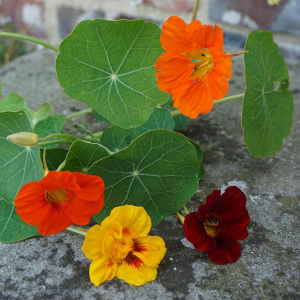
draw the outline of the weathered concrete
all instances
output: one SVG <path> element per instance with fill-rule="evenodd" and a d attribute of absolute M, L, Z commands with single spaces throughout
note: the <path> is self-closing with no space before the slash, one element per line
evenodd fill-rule
<path fill-rule="evenodd" d="M 245 191 L 248 198 L 247 206 L 251 217 L 249 228 L 249 236 L 242 244 L 242 257 L 237 263 L 224 266 L 212 264 L 205 255 L 187 246 L 180 222 L 173 216 L 166 219 L 158 226 L 152 230 L 152 234 L 159 235 L 164 238 L 168 251 L 159 269 L 157 280 L 138 288 L 115 279 L 97 288 L 90 283 L 88 274 L 89 262 L 80 250 L 84 237 L 68 232 L 45 238 L 34 238 L 14 244 L 0 244 L 0 299 L 66 299 L 199 299 L 300 299 L 300 271 L 300 224 L 299 220 L 300 206 L 300 172 L 299 168 L 300 132 L 300 81 L 299 62 L 289 64 L 291 79 L 291 90 L 294 94 L 295 108 L 293 128 L 280 153 L 268 159 L 256 159 L 251 156 L 244 144 L 240 122 L 242 100 L 236 100 L 226 104 L 217 105 L 210 114 L 204 115 L 193 121 L 184 133 L 192 139 L 200 143 L 204 151 L 204 160 L 206 175 L 196 194 L 187 206 L 191 211 L 195 210 L 211 191 L 229 185 L 236 185 Z M 46 101 L 50 102 L 56 112 L 68 114 L 85 106 L 64 96 L 56 80 L 54 68 L 54 54 L 48 51 L 41 51 L 19 58 L 0 70 L 4 95 L 13 91 L 19 92 L 28 102 L 32 108 L 36 108 Z M 235 58 L 234 75 L 231 81 L 230 94 L 243 92 L 244 84 L 242 58 Z M 100 130 L 99 124 L 89 115 L 78 117 L 75 121 L 91 126 L 92 130 Z M 75 132 L 70 121 L 67 129 Z"/>

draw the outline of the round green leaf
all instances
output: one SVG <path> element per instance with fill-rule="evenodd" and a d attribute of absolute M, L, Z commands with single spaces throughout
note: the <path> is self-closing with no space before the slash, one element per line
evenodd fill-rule
<path fill-rule="evenodd" d="M 288 71 L 283 57 L 274 41 L 271 33 L 267 31 L 262 31 L 255 30 L 249 34 L 244 49 L 250 53 L 244 54 L 246 82 L 247 87 L 244 98 L 242 114 L 242 124 L 244 131 L 244 136 L 245 142 L 251 154 L 256 157 L 267 157 L 279 152 L 282 146 L 284 138 L 288 136 L 292 125 L 293 105 L 293 100 L 291 92 L 287 90 L 289 79 Z M 273 85 L 279 83 L 277 90 Z"/>
<path fill-rule="evenodd" d="M 56 62 L 56 69 L 58 80 L 64 91 L 67 95 L 86 104 L 99 113 L 111 123 L 124 128 L 137 127 L 145 123 L 152 113 L 155 107 L 168 101 L 169 95 L 161 92 L 157 86 L 155 76 L 154 63 L 163 51 L 160 44 L 160 36 L 161 30 L 157 24 L 140 20 L 128 20 L 110 21 L 99 19 L 81 21 L 69 36 L 64 39 L 60 46 Z"/>
<path fill-rule="evenodd" d="M 105 186 L 105 202 L 104 207 L 100 213 L 94 217 L 96 221 L 100 222 L 107 216 L 114 207 L 129 204 L 139 206 L 143 206 L 152 219 L 152 224 L 157 225 L 164 218 L 178 211 L 190 198 L 196 191 L 198 187 L 198 176 L 200 165 L 194 146 L 190 144 L 188 139 L 182 135 L 177 133 L 165 130 L 153 130 L 145 133 L 132 142 L 126 149 L 105 158 L 93 164 L 88 170 L 88 174 L 98 175 L 104 180 Z"/>

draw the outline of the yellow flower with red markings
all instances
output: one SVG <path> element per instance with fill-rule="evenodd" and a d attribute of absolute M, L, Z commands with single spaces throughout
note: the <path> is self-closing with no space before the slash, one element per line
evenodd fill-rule
<path fill-rule="evenodd" d="M 91 282 L 98 286 L 104 282 L 112 279 L 115 277 L 135 286 L 139 286 L 156 279 L 158 266 L 166 253 L 165 243 L 162 238 L 155 236 L 149 236 L 148 234 L 151 228 L 151 220 L 144 208 L 130 205 L 113 208 L 109 217 L 102 221 L 101 225 L 96 225 L 88 231 L 82 249 L 87 258 L 93 261 L 90 266 L 90 276 Z"/>

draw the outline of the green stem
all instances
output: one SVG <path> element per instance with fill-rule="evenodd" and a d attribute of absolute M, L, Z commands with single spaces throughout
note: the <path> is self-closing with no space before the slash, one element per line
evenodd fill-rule
<path fill-rule="evenodd" d="M 100 138 L 102 136 L 103 132 L 104 131 L 98 131 L 100 132 L 92 133 L 93 137 L 89 136 L 87 136 L 83 139 L 86 140 L 93 140 L 93 138 Z"/>
<path fill-rule="evenodd" d="M 226 97 L 219 100 L 214 100 L 214 105 L 222 103 L 233 100 L 244 97 L 244 93 L 240 93 L 242 94 L 238 94 Z M 181 115 L 181 112 L 177 110 L 173 110 L 175 111 L 171 111 L 171 116 L 173 117 L 177 117 L 175 116 Z"/>
<path fill-rule="evenodd" d="M 26 40 L 34 43 L 39 44 L 54 51 L 59 52 L 59 51 L 58 47 L 56 47 L 48 43 L 38 39 L 28 36 L 19 34 L 4 32 L 0 32 L 0 36 L 2 36 L 12 38 L 20 39 L 22 40 Z"/>
<path fill-rule="evenodd" d="M 54 138 L 64 138 L 73 140 L 77 140 L 78 138 L 72 135 L 61 133 L 53 133 L 55 134 L 51 134 L 46 137 L 42 138 L 38 138 L 38 141 L 41 142 L 48 141 Z"/>
<path fill-rule="evenodd" d="M 56 171 L 61 171 L 64 167 L 66 163 L 66 160 L 64 160 L 59 166 Z"/>
<path fill-rule="evenodd" d="M 81 229 L 77 229 L 73 227 L 69 227 L 67 228 L 66 229 L 66 230 L 70 230 L 69 231 L 77 233 L 81 235 L 86 236 L 86 234 L 85 230 Z"/>
<path fill-rule="evenodd" d="M 179 219 L 180 220 L 182 224 L 184 224 L 184 220 L 185 220 L 184 216 L 182 215 L 178 212 L 176 214 Z"/>
<path fill-rule="evenodd" d="M 189 211 L 186 206 L 187 205 L 183 205 L 183 208 L 187 215 L 188 213 L 189 215 Z"/>
<path fill-rule="evenodd" d="M 83 110 L 67 116 L 66 117 L 67 120 L 80 115 L 88 113 L 92 113 L 92 109 L 85 109 L 87 110 Z"/>
<path fill-rule="evenodd" d="M 41 146 L 51 145 L 55 144 L 53 145 L 60 144 L 69 144 L 69 145 L 73 143 L 73 141 L 69 140 L 51 140 L 53 141 L 48 141 L 39 143 L 38 145 Z"/>
<path fill-rule="evenodd" d="M 197 14 L 199 6 L 200 0 L 195 0 L 195 2 L 193 10 L 192 19 L 192 23 L 195 19 L 196 21 L 197 15 Z"/>
<path fill-rule="evenodd" d="M 232 100 L 239 99 L 237 98 L 242 98 L 244 97 L 244 93 L 240 93 L 242 94 L 238 94 L 230 96 L 224 98 L 219 100 L 215 100 L 214 103 L 214 104 L 218 104 Z"/>

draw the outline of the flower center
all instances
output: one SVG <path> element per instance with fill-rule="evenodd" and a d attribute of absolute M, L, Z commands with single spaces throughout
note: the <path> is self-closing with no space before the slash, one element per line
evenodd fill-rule
<path fill-rule="evenodd" d="M 209 52 L 208 49 L 202 48 L 199 49 L 191 53 L 182 53 L 183 56 L 189 57 L 194 65 L 194 71 L 191 76 L 190 79 L 200 79 L 202 78 L 212 70 L 214 65 L 214 61 L 212 56 Z"/>
<path fill-rule="evenodd" d="M 203 224 L 207 234 L 211 237 L 218 237 L 219 235 L 219 227 L 218 229 L 219 224 L 219 220 L 215 218 L 214 214 L 210 214 L 207 218 L 206 221 L 203 222 Z"/>
<path fill-rule="evenodd" d="M 52 190 L 46 190 L 45 193 L 45 197 L 47 202 L 51 204 L 51 203 L 55 203 L 59 201 L 65 201 L 69 200 L 71 195 L 70 196 L 70 191 L 68 191 L 64 189 L 59 189 L 54 191 Z"/>

